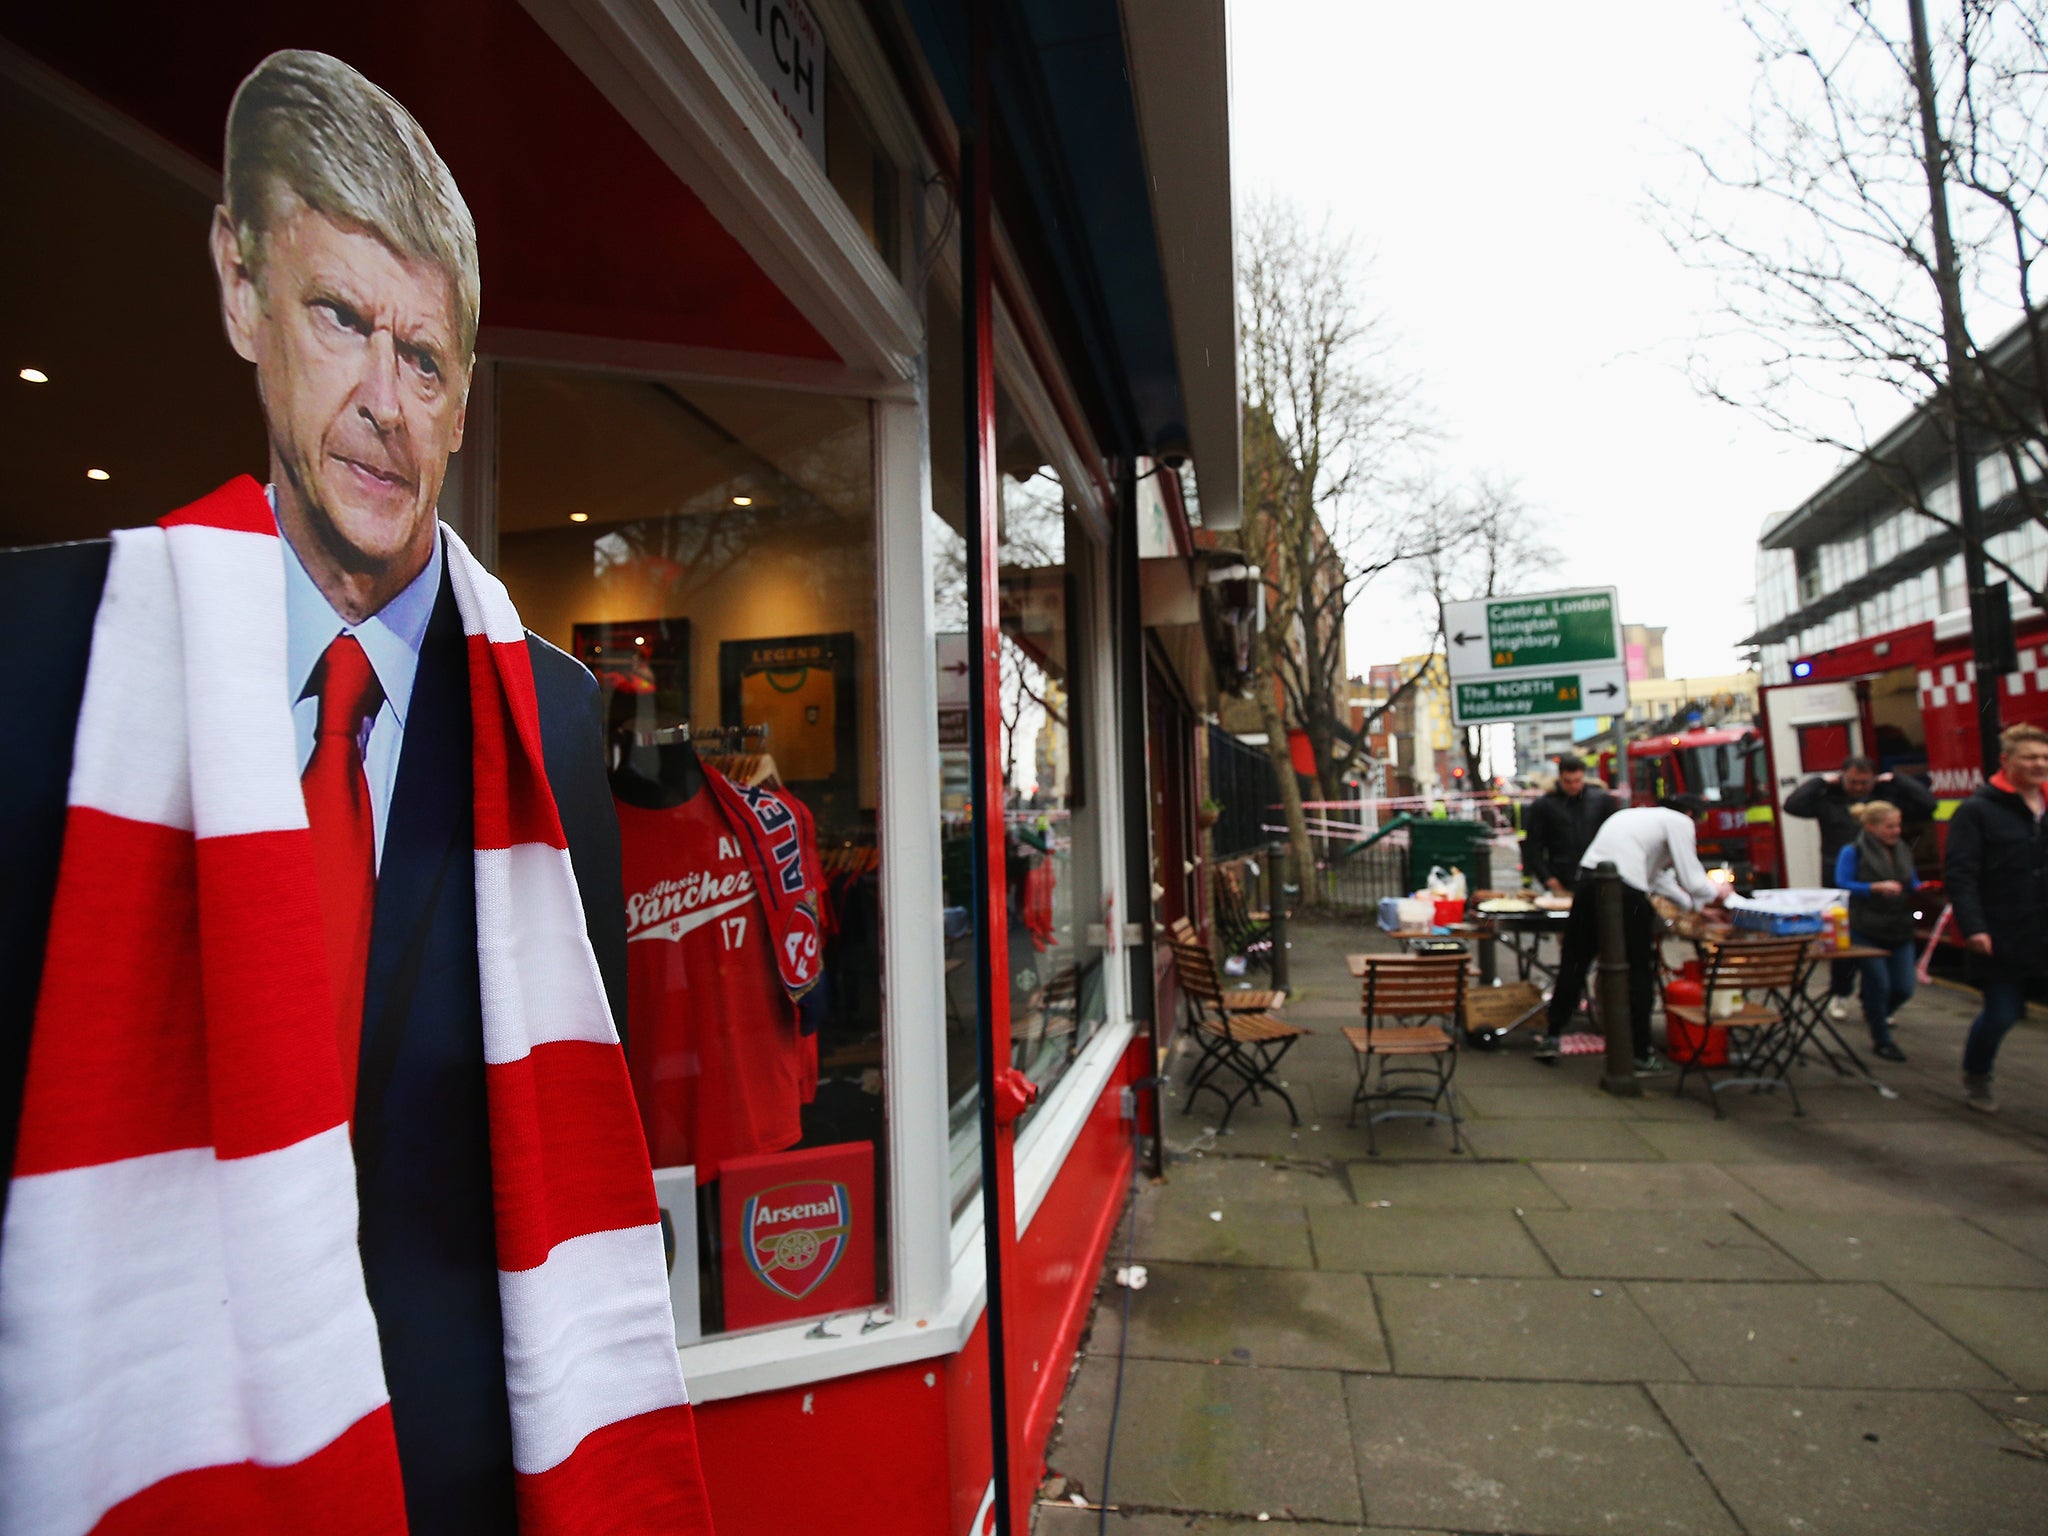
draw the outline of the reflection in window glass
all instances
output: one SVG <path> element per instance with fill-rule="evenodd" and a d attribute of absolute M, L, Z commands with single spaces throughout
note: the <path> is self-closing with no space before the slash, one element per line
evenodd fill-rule
<path fill-rule="evenodd" d="M 1033 1115 L 1106 1015 L 1101 834 L 1087 766 L 1090 745 L 1082 725 L 1089 707 L 1085 594 L 1096 576 L 1089 549 L 1048 456 L 998 391 L 998 434 L 1001 495 L 998 767 L 1004 787 L 1009 1002 L 1013 1065 L 1042 1089 Z M 949 506 L 935 446 L 935 513 L 929 521 L 938 645 L 942 789 L 941 818 L 946 920 L 948 1061 L 952 1106 L 953 1187 L 956 1214 L 974 1194 L 979 1166 L 971 821 L 972 791 L 966 721 L 967 669 L 981 660 L 969 623 L 964 525 L 956 490 Z"/>
<path fill-rule="evenodd" d="M 876 830 L 876 645 L 871 415 L 864 401 L 511 367 L 500 369 L 500 572 L 530 627 L 588 664 L 600 681 L 622 850 L 628 922 L 627 1057 L 666 1215 L 678 1231 L 678 1264 L 697 1269 L 699 1315 L 678 1320 L 684 1337 L 867 1307 L 886 1296 L 881 947 Z M 794 868 L 802 894 L 785 900 Z"/>

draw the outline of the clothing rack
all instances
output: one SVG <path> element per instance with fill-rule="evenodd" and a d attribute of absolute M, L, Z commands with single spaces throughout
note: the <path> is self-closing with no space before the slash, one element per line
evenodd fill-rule
<path fill-rule="evenodd" d="M 628 729 L 621 732 L 636 746 L 658 746 L 682 744 L 696 744 L 712 751 L 736 754 L 746 751 L 750 742 L 756 752 L 765 752 L 770 730 L 766 724 L 694 728 L 690 722 L 684 721 L 674 725 L 646 730 Z"/>

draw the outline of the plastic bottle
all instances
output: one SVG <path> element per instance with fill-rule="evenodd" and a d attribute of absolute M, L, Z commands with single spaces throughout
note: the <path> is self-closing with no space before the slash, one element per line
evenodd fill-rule
<path fill-rule="evenodd" d="M 1833 947 L 1839 950 L 1846 950 L 1852 945 L 1848 912 L 1845 906 L 1838 903 L 1829 909 L 1828 917 L 1832 933 Z"/>

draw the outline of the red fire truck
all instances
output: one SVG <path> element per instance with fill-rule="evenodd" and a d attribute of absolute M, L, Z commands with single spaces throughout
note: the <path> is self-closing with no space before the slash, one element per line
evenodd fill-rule
<path fill-rule="evenodd" d="M 1871 757 L 1885 770 L 1924 777 L 1939 800 L 1935 823 L 1915 836 L 1914 847 L 1922 878 L 1937 878 L 1945 826 L 1956 805 L 1981 783 L 1975 698 L 1976 679 L 1967 613 L 1954 613 L 1792 661 L 1792 680 L 1761 689 L 1760 713 L 1769 765 L 1769 803 L 1785 885 L 1824 886 L 1816 822 L 1782 815 L 1783 800 L 1812 774 L 1833 771 L 1852 754 Z M 2048 725 L 2048 615 L 2028 612 L 2015 616 L 2019 668 L 2002 680 L 2001 713 L 2006 724 L 2026 722 Z"/>
<path fill-rule="evenodd" d="M 1774 814 L 1762 735 L 1754 726 L 1730 726 L 1693 729 L 1638 738 L 1627 742 L 1627 798 L 1634 805 L 1654 805 L 1673 795 L 1693 796 L 1707 806 L 1698 816 L 1698 849 L 1704 864 L 1729 866 L 1741 887 L 1778 884 L 1779 852 L 1772 825 Z M 1616 772 L 1615 754 L 1610 750 L 1600 758 L 1601 775 L 1618 790 L 1625 787 Z"/>

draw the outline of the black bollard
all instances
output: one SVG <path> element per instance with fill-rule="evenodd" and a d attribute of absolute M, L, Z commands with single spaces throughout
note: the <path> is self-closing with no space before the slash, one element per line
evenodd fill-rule
<path fill-rule="evenodd" d="M 1581 886 L 1576 900 L 1594 900 L 1598 942 L 1595 1001 L 1597 1014 L 1605 1039 L 1605 1073 L 1600 1086 L 1616 1096 L 1641 1096 L 1641 1085 L 1635 1074 L 1633 1040 L 1629 1014 L 1629 969 L 1622 900 L 1623 883 L 1613 862 L 1603 860 Z"/>
<path fill-rule="evenodd" d="M 1285 846 L 1275 842 L 1268 845 L 1269 930 L 1272 947 L 1270 974 L 1274 990 L 1285 991 L 1289 984 L 1286 911 Z"/>

